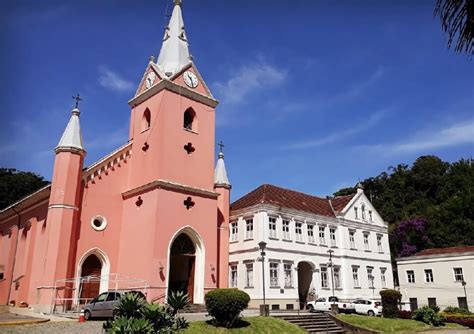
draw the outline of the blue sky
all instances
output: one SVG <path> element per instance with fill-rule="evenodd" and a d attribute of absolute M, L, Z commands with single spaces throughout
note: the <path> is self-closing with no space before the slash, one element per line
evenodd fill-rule
<path fill-rule="evenodd" d="M 183 14 L 191 52 L 198 68 L 214 94 L 221 102 L 217 109 L 216 139 L 225 142 L 226 163 L 235 199 L 263 183 L 270 183 L 322 196 L 328 195 L 340 188 L 353 185 L 360 179 L 377 175 L 391 165 L 411 163 L 420 155 L 435 154 L 448 161 L 472 157 L 474 150 L 474 61 L 448 50 L 438 19 L 433 17 L 434 1 L 270 1 L 242 0 L 236 1 L 184 0 Z M 37 172 L 50 180 L 54 156 L 53 151 L 69 118 L 73 103 L 71 96 L 79 92 L 83 97 L 81 122 L 87 154 L 87 165 L 126 142 L 130 110 L 127 104 L 140 80 L 150 55 L 157 55 L 161 46 L 166 1 L 85 1 L 1 1 L 0 8 L 1 73 L 0 88 L 0 165 Z"/>

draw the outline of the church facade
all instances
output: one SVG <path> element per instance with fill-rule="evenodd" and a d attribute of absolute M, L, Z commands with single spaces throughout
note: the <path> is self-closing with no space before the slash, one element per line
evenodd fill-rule
<path fill-rule="evenodd" d="M 188 49 L 188 43 L 181 12 L 181 1 L 175 0 L 172 16 L 165 33 L 157 62 L 151 57 L 135 95 L 129 102 L 131 109 L 129 139 L 123 146 L 84 169 L 84 159 L 87 147 L 83 144 L 77 103 L 56 150 L 52 183 L 0 212 L 0 304 L 27 305 L 41 311 L 68 310 L 93 298 L 100 292 L 116 289 L 136 289 L 144 291 L 150 301 L 163 301 L 171 291 L 181 290 L 188 293 L 193 303 L 203 303 L 205 292 L 220 287 L 228 287 L 228 225 L 230 185 L 227 178 L 222 152 L 214 169 L 215 135 L 215 109 L 218 103 L 209 90 L 193 62 Z"/>

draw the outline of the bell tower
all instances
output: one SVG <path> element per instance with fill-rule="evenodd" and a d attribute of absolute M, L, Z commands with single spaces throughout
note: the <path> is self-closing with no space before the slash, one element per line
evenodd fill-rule
<path fill-rule="evenodd" d="M 215 187 L 214 174 L 215 124 L 215 109 L 218 103 L 210 91 L 194 63 L 190 53 L 182 15 L 182 1 L 174 0 L 173 11 L 169 23 L 164 32 L 161 49 L 158 58 L 150 57 L 142 78 L 135 95 L 129 102 L 131 112 L 129 140 L 133 143 L 126 188 L 122 194 L 124 201 L 121 230 L 118 271 L 131 277 L 139 277 L 148 281 L 153 286 L 161 287 L 154 292 L 159 296 L 166 295 L 177 286 L 190 293 L 190 297 L 194 303 L 203 303 L 205 290 L 218 286 L 220 249 L 216 216 L 220 194 Z M 177 256 L 172 255 L 171 246 L 175 240 L 191 240 L 195 254 L 190 254 L 187 264 L 180 263 Z M 141 254 L 150 254 L 151 258 L 133 258 L 133 262 L 128 260 L 130 248 Z M 185 268 L 186 272 L 176 273 L 177 268 Z M 182 277 L 183 281 L 178 282 L 176 277 Z"/>
<path fill-rule="evenodd" d="M 133 188 L 159 179 L 211 190 L 213 189 L 213 166 L 215 111 L 218 102 L 212 95 L 193 62 L 189 50 L 187 37 L 184 27 L 180 0 L 175 0 L 172 15 L 168 25 L 165 29 L 161 48 L 157 61 L 151 56 L 134 98 L 129 101 L 131 107 L 130 140 L 133 140 L 134 152 L 128 187 Z"/>

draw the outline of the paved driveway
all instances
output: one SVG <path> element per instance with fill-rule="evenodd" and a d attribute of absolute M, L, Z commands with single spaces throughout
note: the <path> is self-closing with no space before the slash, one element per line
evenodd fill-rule
<path fill-rule="evenodd" d="M 67 322 L 49 322 L 40 324 L 28 325 L 4 326 L 0 326 L 0 333 L 31 334 L 56 334 L 62 333 L 67 334 L 76 333 L 93 334 L 102 333 L 102 327 L 103 321 L 89 321 L 84 323 L 80 323 L 76 321 Z"/>

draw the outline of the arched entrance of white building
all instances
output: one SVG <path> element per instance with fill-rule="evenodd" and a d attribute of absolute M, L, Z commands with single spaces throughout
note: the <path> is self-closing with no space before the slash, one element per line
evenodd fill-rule
<path fill-rule="evenodd" d="M 313 273 L 314 269 L 312 264 L 307 262 L 303 261 L 298 263 L 298 292 L 300 305 L 300 309 L 305 308 L 309 292 L 312 286 Z"/>

